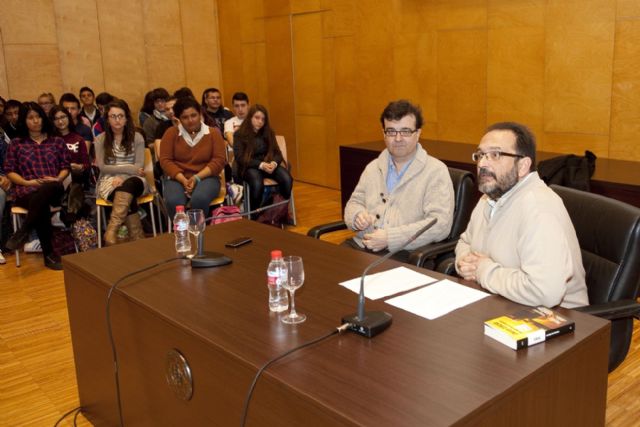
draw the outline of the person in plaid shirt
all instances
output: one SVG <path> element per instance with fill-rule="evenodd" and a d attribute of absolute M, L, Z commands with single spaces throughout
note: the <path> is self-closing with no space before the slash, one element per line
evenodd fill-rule
<path fill-rule="evenodd" d="M 31 231 L 35 229 L 42 246 L 45 266 L 55 270 L 62 270 L 60 258 L 54 254 L 52 243 L 52 232 L 50 206 L 59 206 L 64 192 L 62 181 L 68 176 L 70 169 L 70 155 L 62 138 L 52 136 L 52 126 L 41 107 L 36 102 L 26 102 L 21 105 L 17 124 L 18 136 L 9 145 L 5 162 L 5 172 L 14 185 L 15 204 L 28 210 L 28 214 L 22 226 L 7 242 L 6 247 L 12 250 L 19 248 L 27 239 Z"/>

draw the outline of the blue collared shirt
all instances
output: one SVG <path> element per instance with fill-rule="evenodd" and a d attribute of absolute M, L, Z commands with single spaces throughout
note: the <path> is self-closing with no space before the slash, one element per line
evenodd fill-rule
<path fill-rule="evenodd" d="M 389 156 L 388 163 L 388 170 L 386 180 L 386 185 L 388 193 L 391 193 L 400 181 L 406 172 L 408 168 L 415 158 L 415 154 L 403 167 L 399 172 L 396 169 L 392 156 Z"/>

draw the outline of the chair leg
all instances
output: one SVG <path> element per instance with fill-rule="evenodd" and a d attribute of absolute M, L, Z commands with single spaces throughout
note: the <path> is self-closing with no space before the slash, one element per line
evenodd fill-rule
<path fill-rule="evenodd" d="M 290 208 L 292 216 L 292 224 L 293 226 L 297 226 L 297 220 L 295 207 L 293 191 L 292 189 L 290 200 Z"/>
<path fill-rule="evenodd" d="M 18 214 L 13 214 L 13 224 L 14 234 L 18 230 L 20 226 L 19 221 Z M 16 248 L 15 252 L 16 260 L 16 267 L 20 267 L 21 265 L 20 261 L 19 248 Z"/>
<path fill-rule="evenodd" d="M 97 208 L 97 230 L 98 248 L 102 248 L 102 223 L 101 219 L 102 213 L 102 207 L 98 205 Z"/>
<path fill-rule="evenodd" d="M 251 209 L 249 197 L 249 187 L 248 185 L 245 181 L 243 184 L 243 209 L 245 213 L 249 212 Z"/>
<path fill-rule="evenodd" d="M 154 238 L 155 237 L 157 236 L 156 229 L 155 216 L 152 202 L 150 202 L 149 205 L 149 207 L 151 219 L 153 234 Z"/>

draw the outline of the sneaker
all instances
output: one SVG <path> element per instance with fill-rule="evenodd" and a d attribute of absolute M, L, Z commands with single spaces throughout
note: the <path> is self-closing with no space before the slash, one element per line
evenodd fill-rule
<path fill-rule="evenodd" d="M 1 249 L 0 251 L 0 265 L 6 264 L 6 260 L 3 255 Z"/>
<path fill-rule="evenodd" d="M 38 253 L 42 252 L 42 249 L 41 244 L 39 239 L 34 239 L 24 245 L 24 252 L 27 253 Z"/>
<path fill-rule="evenodd" d="M 44 257 L 44 265 L 48 268 L 59 271 L 59 270 L 63 270 L 63 267 L 60 258 L 52 254 Z"/>
<path fill-rule="evenodd" d="M 51 225 L 54 227 L 60 228 L 64 228 L 66 227 L 62 220 L 61 221 L 61 216 L 60 211 L 57 211 L 51 218 Z"/>

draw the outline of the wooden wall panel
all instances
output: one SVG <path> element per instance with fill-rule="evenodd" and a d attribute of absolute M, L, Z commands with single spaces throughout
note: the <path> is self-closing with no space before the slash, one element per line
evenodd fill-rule
<path fill-rule="evenodd" d="M 293 36 L 293 76 L 295 83 L 295 109 L 297 115 L 323 115 L 325 110 L 323 78 L 324 74 L 323 65 L 325 61 L 323 54 L 322 13 L 308 13 L 300 15 L 293 16 L 292 26 Z"/>
<path fill-rule="evenodd" d="M 6 101 L 10 96 L 8 81 L 7 78 L 7 73 L 6 62 L 4 52 L 4 46 L 1 28 L 0 29 L 0 95 L 4 97 Z"/>
<path fill-rule="evenodd" d="M 437 49 L 438 63 L 438 114 L 438 138 L 445 140 L 472 143 L 476 143 L 484 132 L 486 121 L 487 42 L 485 30 L 465 30 L 453 31 L 438 31 Z"/>
<path fill-rule="evenodd" d="M 487 97 L 487 125 L 501 121 L 516 121 L 527 125 L 538 136 L 538 146 L 542 149 L 544 133 L 544 63 L 545 41 L 544 16 L 545 5 L 544 1 L 524 2 L 516 2 L 503 0 L 490 2 L 488 20 Z"/>
<path fill-rule="evenodd" d="M 234 92 L 240 91 L 244 89 L 243 78 L 241 71 L 243 67 L 241 42 L 238 30 L 246 19 L 242 19 L 239 6 L 235 1 L 219 3 L 218 14 L 221 63 L 221 81 L 219 85 L 223 91 L 224 105 L 231 107 L 231 98 Z"/>
<path fill-rule="evenodd" d="M 640 31 L 640 19 L 618 22 L 616 34 L 615 59 L 613 73 L 612 114 L 611 129 L 611 141 L 609 151 L 609 157 L 623 159 L 635 159 L 640 160 Z"/>
<path fill-rule="evenodd" d="M 10 96 L 22 101 L 36 100 L 38 95 L 43 92 L 51 92 L 57 97 L 62 91 L 59 59 L 56 45 L 46 44 L 31 44 L 27 45 L 9 44 L 4 46 L 5 57 L 7 72 L 7 79 L 10 90 Z"/>
<path fill-rule="evenodd" d="M 620 20 L 620 18 L 629 18 L 634 17 L 636 18 L 640 17 L 640 3 L 636 0 L 617 0 L 617 16 Z"/>
<path fill-rule="evenodd" d="M 102 65 L 102 54 L 100 48 L 100 37 L 95 0 L 89 0 L 78 2 L 66 0 L 54 0 L 55 18 L 57 41 L 60 58 L 60 65 L 63 91 L 75 93 L 77 97 L 80 87 L 87 86 L 92 88 L 96 94 L 104 90 L 104 79 Z"/>
<path fill-rule="evenodd" d="M 147 85 L 148 90 L 158 87 L 164 87 L 171 93 L 187 84 L 185 73 L 184 56 L 183 46 L 172 46 L 146 45 L 145 50 L 146 54 L 147 74 L 148 78 Z M 198 96 L 200 93 L 193 92 Z"/>
<path fill-rule="evenodd" d="M 1 4 L 0 21 L 0 25 L 3 35 L 3 42 L 6 44 L 14 44 L 27 45 L 36 44 L 40 45 L 49 44 L 56 44 L 55 18 L 53 4 L 52 0 L 32 0 L 28 1 L 20 0 L 3 0 Z"/>
<path fill-rule="evenodd" d="M 141 106 L 146 92 L 150 89 L 147 83 L 148 78 L 145 51 L 144 28 L 142 16 L 142 5 L 140 0 L 98 0 L 97 6 L 103 62 L 105 90 L 115 96 L 125 99 L 133 111 L 137 111 Z"/>
<path fill-rule="evenodd" d="M 556 0 L 548 2 L 546 24 L 545 104 L 545 131 L 552 132 L 583 133 L 608 135 L 609 129 L 611 98 L 611 81 L 613 58 L 615 19 L 615 2 L 608 0 L 592 0 L 587 2 L 580 0 Z"/>

